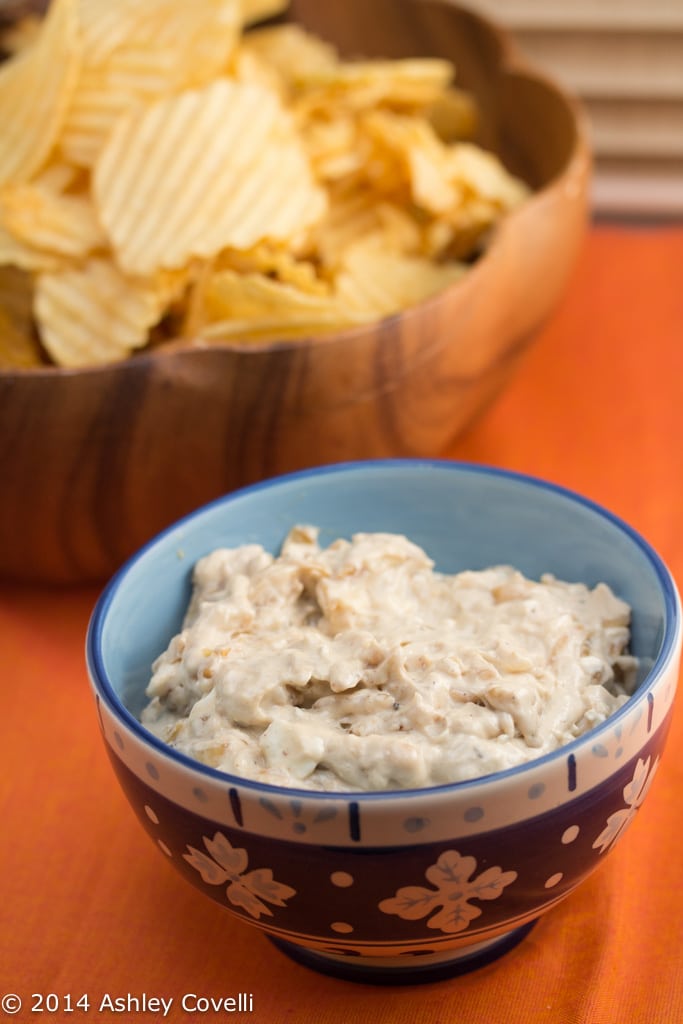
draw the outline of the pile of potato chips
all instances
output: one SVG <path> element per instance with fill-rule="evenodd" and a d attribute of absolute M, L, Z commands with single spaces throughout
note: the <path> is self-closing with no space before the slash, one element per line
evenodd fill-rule
<path fill-rule="evenodd" d="M 454 67 L 444 59 L 343 61 L 333 47 L 294 24 L 252 27 L 287 6 L 279 0 L 54 0 L 44 20 L 20 23 L 4 42 L 13 52 L 0 68 L 0 366 L 29 367 L 43 360 L 69 368 L 109 363 L 170 337 L 243 344 L 306 337 L 374 321 L 422 301 L 464 274 L 466 258 L 489 227 L 527 196 L 527 187 L 508 173 L 497 158 L 470 142 L 477 116 L 470 98 L 453 85 Z"/>

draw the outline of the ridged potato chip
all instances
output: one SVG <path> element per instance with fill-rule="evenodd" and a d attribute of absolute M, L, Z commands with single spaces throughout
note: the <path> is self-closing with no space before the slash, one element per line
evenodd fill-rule
<path fill-rule="evenodd" d="M 60 140 L 60 150 L 64 157 L 80 167 L 92 167 L 110 131 L 120 117 L 140 102 L 170 92 L 174 73 L 168 62 L 168 54 L 160 54 L 158 58 L 142 49 L 129 48 L 102 65 L 86 64 L 80 77 L 76 94 L 67 114 L 66 121 Z"/>
<path fill-rule="evenodd" d="M 324 268 L 337 266 L 346 250 L 356 242 L 377 231 L 380 223 L 377 207 L 377 194 L 363 179 L 353 176 L 340 182 L 328 190 L 328 207 L 325 216 L 316 228 L 313 235 L 313 246 Z"/>
<path fill-rule="evenodd" d="M 348 113 L 341 112 L 337 115 L 321 115 L 299 121 L 298 127 L 314 172 L 319 179 L 325 181 L 333 181 L 361 170 L 363 157 L 358 146 L 358 136 L 356 119 Z"/>
<path fill-rule="evenodd" d="M 194 257 L 209 258 L 226 247 L 247 249 L 263 239 L 286 239 L 318 221 L 325 209 L 325 195 L 314 181 L 302 146 L 277 98 L 260 86 L 220 79 L 202 90 L 190 91 L 156 103 L 120 121 L 109 138 L 95 168 L 93 186 L 96 205 L 121 267 L 128 273 L 145 274 L 159 268 L 178 268 Z"/>
<path fill-rule="evenodd" d="M 70 194 L 49 188 L 44 183 L 36 182 L 28 184 L 7 185 L 0 193 L 0 215 L 6 230 L 21 244 L 46 253 L 68 257 L 79 258 L 107 245 L 107 239 L 96 215 L 90 196 L 84 193 Z"/>
<path fill-rule="evenodd" d="M 266 241 L 246 250 L 224 250 L 216 261 L 215 270 L 228 269 L 246 273 L 257 272 L 286 283 L 292 284 L 300 290 L 314 294 L 328 294 L 330 286 L 318 275 L 318 269 L 314 263 L 307 259 L 300 258 L 282 245 Z"/>
<path fill-rule="evenodd" d="M 440 140 L 428 122 L 421 118 L 402 115 L 389 111 L 375 111 L 364 116 L 362 120 L 363 131 L 367 133 L 388 161 L 395 165 L 395 174 L 408 185 L 412 201 L 432 214 L 440 215 L 455 205 L 459 198 L 458 187 L 452 183 L 447 160 L 448 148 Z"/>
<path fill-rule="evenodd" d="M 319 261 L 326 275 L 341 264 L 347 250 L 359 242 L 374 240 L 377 246 L 391 252 L 418 255 L 422 253 L 424 242 L 424 227 L 408 206 L 392 199 L 383 197 L 359 176 L 353 176 L 330 187 L 327 213 L 312 235 L 312 240 Z"/>
<path fill-rule="evenodd" d="M 44 346 L 54 361 L 60 365 L 73 367 L 102 364 L 120 360 L 147 343 L 149 329 L 157 323 L 164 310 L 164 293 L 150 281 L 137 281 L 125 276 L 110 260 L 92 259 L 83 265 L 52 273 L 38 274 L 34 309 Z"/>
<path fill-rule="evenodd" d="M 453 63 L 437 58 L 406 58 L 408 59 L 338 62 L 334 65 L 311 70 L 303 69 L 296 72 L 296 84 L 301 91 L 310 93 L 308 108 L 343 104 L 346 109 L 358 111 L 387 106 L 402 111 L 421 109 L 435 101 L 450 84 L 454 73 Z"/>
<path fill-rule="evenodd" d="M 27 181 L 43 164 L 58 138 L 70 99 L 76 84 L 81 64 L 81 44 L 78 32 L 77 0 L 54 0 L 47 15 L 43 30 L 32 43 L 0 66 L 0 185 Z"/>
<path fill-rule="evenodd" d="M 241 274 L 230 269 L 213 274 L 204 287 L 204 309 L 208 318 L 200 332 L 202 339 L 235 339 L 245 341 L 300 337 L 323 331 L 338 329 L 364 321 L 364 313 L 344 307 L 331 292 L 315 294 L 257 273 Z"/>
<path fill-rule="evenodd" d="M 449 172 L 453 180 L 461 184 L 471 196 L 494 203 L 499 210 L 511 209 L 528 197 L 529 189 L 520 180 L 510 175 L 496 156 L 471 143 L 462 142 L 449 147 L 447 158 Z"/>
<path fill-rule="evenodd" d="M 2 210 L 0 204 L 0 269 L 11 268 L 18 268 L 25 271 L 36 272 L 46 270 L 55 270 L 59 268 L 61 262 L 58 256 L 19 241 L 4 225 L 2 221 Z"/>
<path fill-rule="evenodd" d="M 124 0 L 79 0 L 79 19 L 85 48 L 90 62 L 97 63 L 105 61 L 117 51 L 130 47 L 148 46 L 151 55 L 168 47 L 184 68 L 189 64 L 187 53 L 192 51 L 193 47 L 207 39 L 212 32 L 221 37 L 216 42 L 217 52 L 211 46 L 210 53 L 218 52 L 234 42 L 243 18 L 241 0 L 204 0 L 190 4 L 184 0 Z M 215 74 L 217 69 L 211 68 L 208 73 Z M 202 49 L 196 55 L 204 56 Z"/>
<path fill-rule="evenodd" d="M 184 0 L 120 0 L 80 0 L 84 50 L 83 66 L 66 119 L 60 142 L 63 155 L 78 165 L 88 167 L 93 165 L 110 131 L 121 116 L 138 106 L 187 89 L 204 85 L 223 72 L 239 38 L 242 13 L 238 0 L 206 0 L 202 3 L 189 3 Z"/>
<path fill-rule="evenodd" d="M 290 93 L 302 79 L 332 71 L 338 67 L 338 56 L 334 47 L 296 24 L 286 24 L 254 30 L 245 37 L 242 43 L 242 51 L 255 55 L 279 77 L 281 85 Z"/>
<path fill-rule="evenodd" d="M 404 255 L 386 250 L 371 239 L 354 245 L 346 251 L 341 269 L 336 278 L 335 289 L 338 300 L 347 309 L 374 319 L 390 315 L 421 302 L 459 280 L 466 271 L 466 266 L 457 263 L 437 264 L 423 257 Z"/>

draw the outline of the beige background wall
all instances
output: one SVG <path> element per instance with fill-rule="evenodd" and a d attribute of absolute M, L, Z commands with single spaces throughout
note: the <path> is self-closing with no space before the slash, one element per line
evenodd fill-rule
<path fill-rule="evenodd" d="M 492 17 L 512 31 L 522 51 L 581 96 L 589 113 L 597 162 L 594 201 L 598 212 L 621 215 L 683 217 L 683 0 L 463 0 L 470 7 Z"/>

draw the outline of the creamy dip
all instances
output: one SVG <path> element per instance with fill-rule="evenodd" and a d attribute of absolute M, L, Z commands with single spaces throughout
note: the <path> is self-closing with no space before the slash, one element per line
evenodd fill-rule
<path fill-rule="evenodd" d="M 567 743 L 602 722 L 624 702 L 634 686 L 636 660 L 628 654 L 630 610 L 603 582 L 591 589 L 546 575 L 534 582 L 507 565 L 449 575 L 435 572 L 431 558 L 405 536 L 364 532 L 321 549 L 314 527 L 293 528 L 277 558 L 256 544 L 214 551 L 195 564 L 193 594 L 182 629 L 154 664 L 141 719 L 145 727 L 179 751 L 210 766 L 246 778 L 283 786 L 328 790 L 373 790 L 429 786 L 476 777 L 526 762 Z"/>

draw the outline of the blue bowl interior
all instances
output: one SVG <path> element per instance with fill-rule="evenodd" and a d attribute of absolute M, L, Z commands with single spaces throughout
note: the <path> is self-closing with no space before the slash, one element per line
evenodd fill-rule
<path fill-rule="evenodd" d="M 670 576 L 652 549 L 625 524 L 590 502 L 550 484 L 498 470 L 449 462 L 393 460 L 331 467 L 304 472 L 254 486 L 214 502 L 169 528 L 131 559 L 105 589 L 92 618 L 88 644 L 90 661 L 96 675 L 107 678 L 115 693 L 134 716 L 140 713 L 152 662 L 179 629 L 190 596 L 192 566 L 199 557 L 216 548 L 255 542 L 276 553 L 290 528 L 298 522 L 320 526 L 322 544 L 356 532 L 383 531 L 404 533 L 427 551 L 440 571 L 451 572 L 510 563 L 532 578 L 549 571 L 561 579 L 593 585 L 604 580 L 633 607 L 632 650 L 641 660 L 641 682 L 660 653 L 666 636 L 671 640 L 676 603 Z"/>

